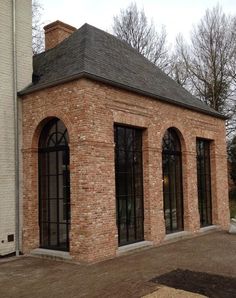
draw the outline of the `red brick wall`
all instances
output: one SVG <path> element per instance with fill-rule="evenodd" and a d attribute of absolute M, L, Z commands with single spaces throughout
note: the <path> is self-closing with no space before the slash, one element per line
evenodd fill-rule
<path fill-rule="evenodd" d="M 126 124 L 144 128 L 143 139 L 143 147 L 145 238 L 157 244 L 164 240 L 165 234 L 162 187 L 162 138 L 167 128 L 173 127 L 177 129 L 182 143 L 183 165 L 184 211 L 184 220 L 185 230 L 195 233 L 200 229 L 198 208 L 197 187 L 196 156 L 196 137 L 206 138 L 213 141 L 211 149 L 212 187 L 213 213 L 213 223 L 219 225 L 224 229 L 228 229 L 229 219 L 228 196 L 228 184 L 224 121 L 216 118 L 171 105 L 146 97 L 98 83 L 83 79 L 33 93 L 23 98 L 23 146 L 24 174 L 24 215 L 23 238 L 23 251 L 27 252 L 39 246 L 38 219 L 38 199 L 37 146 L 40 132 L 45 122 L 51 117 L 57 117 L 61 119 L 68 129 L 69 134 L 71 181 L 71 213 L 70 253 L 77 261 L 96 261 L 115 256 L 118 245 L 118 238 L 116 225 L 114 155 L 114 142 L 113 129 L 114 123 Z"/>
<path fill-rule="evenodd" d="M 71 34 L 77 30 L 76 28 L 60 21 L 56 21 L 54 22 L 49 24 L 44 27 L 45 33 L 45 50 L 51 49 L 60 43 L 65 39 L 69 37 Z"/>

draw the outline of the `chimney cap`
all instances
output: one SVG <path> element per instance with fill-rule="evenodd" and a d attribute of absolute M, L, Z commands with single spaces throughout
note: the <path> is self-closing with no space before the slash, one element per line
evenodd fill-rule
<path fill-rule="evenodd" d="M 77 30 L 77 28 L 70 25 L 59 20 L 57 20 L 49 24 L 44 26 L 43 29 L 46 31 L 50 31 L 51 29 L 55 29 L 57 27 L 61 27 L 65 29 L 69 30 L 73 32 Z"/>

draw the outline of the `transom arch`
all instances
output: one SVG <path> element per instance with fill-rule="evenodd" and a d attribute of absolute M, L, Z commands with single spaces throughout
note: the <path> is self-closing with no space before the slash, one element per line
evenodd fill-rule
<path fill-rule="evenodd" d="M 52 120 L 55 119 L 59 119 L 64 125 L 67 129 L 68 137 L 68 145 L 70 148 L 71 142 L 71 141 L 74 137 L 74 131 L 72 123 L 68 116 L 62 112 L 56 111 L 58 112 L 53 111 L 51 112 L 50 110 L 46 112 L 48 113 L 44 113 L 35 118 L 35 119 L 31 125 L 32 129 L 29 133 L 28 137 L 25 143 L 24 144 L 24 148 L 27 149 L 31 148 L 34 149 L 38 148 L 40 136 L 41 136 L 42 131 L 47 124 L 48 123 Z"/>
<path fill-rule="evenodd" d="M 182 125 L 177 125 L 173 123 L 166 124 L 168 125 L 163 126 L 160 133 L 161 137 L 160 142 L 161 140 L 161 149 L 163 145 L 163 140 L 164 136 L 168 130 L 169 130 L 173 131 L 176 136 L 177 136 L 180 143 L 181 151 L 184 152 L 188 150 L 189 149 L 189 145 L 187 141 L 190 138 L 189 133 Z"/>
<path fill-rule="evenodd" d="M 69 142 L 68 130 L 64 124 L 60 119 L 56 118 L 52 118 L 46 123 L 42 129 L 39 139 L 39 147 L 40 149 L 47 148 L 55 148 L 63 146 L 68 146 Z"/>
<path fill-rule="evenodd" d="M 174 128 L 168 128 L 165 133 L 162 139 L 162 151 L 165 152 L 172 153 L 176 152 L 177 153 L 181 153 L 181 142 L 177 132 Z"/>

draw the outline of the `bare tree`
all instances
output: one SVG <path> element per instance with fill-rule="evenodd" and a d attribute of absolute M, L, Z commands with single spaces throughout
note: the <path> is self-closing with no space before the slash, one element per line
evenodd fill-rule
<path fill-rule="evenodd" d="M 170 57 L 169 61 L 168 72 L 167 72 L 170 77 L 175 80 L 178 84 L 187 89 L 191 92 L 190 87 L 191 87 L 190 80 L 190 75 L 187 68 L 186 67 L 185 60 L 186 59 L 182 58 L 187 56 L 187 54 L 185 50 L 185 46 L 183 46 L 184 41 L 182 36 L 180 33 L 176 39 L 176 44 L 175 48 Z"/>
<path fill-rule="evenodd" d="M 211 10 L 208 9 L 198 25 L 193 28 L 190 44 L 187 44 L 182 38 L 177 41 L 177 48 L 178 56 L 181 62 L 180 68 L 177 64 L 178 73 L 184 65 L 185 71 L 184 73 L 187 74 L 187 80 L 185 80 L 185 87 L 210 106 L 229 117 L 227 124 L 227 129 L 228 133 L 235 129 L 236 120 L 234 120 L 236 108 L 234 97 L 235 96 L 236 60 L 236 55 L 235 22 L 235 18 L 224 14 L 218 5 Z"/>
<path fill-rule="evenodd" d="M 42 28 L 43 26 L 42 19 L 41 21 L 43 7 L 39 1 L 40 0 L 33 0 L 32 3 L 32 46 L 33 54 L 36 54 L 42 52 L 44 49 L 44 33 Z"/>
<path fill-rule="evenodd" d="M 139 11 L 135 3 L 131 3 L 126 9 L 121 9 L 119 15 L 114 17 L 113 22 L 113 33 L 120 39 L 125 41 L 152 62 L 158 66 L 162 69 L 166 68 L 168 64 L 167 46 L 166 45 L 167 41 L 166 40 L 167 34 L 163 25 L 159 33 L 155 29 L 153 22 L 148 22 L 147 18 L 143 9 Z"/>

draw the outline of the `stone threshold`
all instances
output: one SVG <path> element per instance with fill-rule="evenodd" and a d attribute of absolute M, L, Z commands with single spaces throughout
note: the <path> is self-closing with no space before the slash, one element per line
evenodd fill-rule
<path fill-rule="evenodd" d="M 34 256 L 51 259 L 56 260 L 72 260 L 72 258 L 69 253 L 69 252 L 54 250 L 45 249 L 41 248 L 36 248 L 38 249 L 35 249 L 30 252 L 30 256 Z"/>
<path fill-rule="evenodd" d="M 182 239 L 193 235 L 191 232 L 187 231 L 179 231 L 181 232 L 170 233 L 172 234 L 167 234 L 164 239 L 164 242 L 167 241 Z"/>
<path fill-rule="evenodd" d="M 201 228 L 195 233 L 188 231 L 182 231 L 169 234 L 166 235 L 164 239 L 163 244 L 165 244 L 173 241 L 174 242 L 182 239 L 194 237 L 200 236 L 200 234 L 205 234 L 219 230 L 220 230 L 220 226 L 216 225 L 213 225 L 209 226 Z"/>
<path fill-rule="evenodd" d="M 122 246 L 117 249 L 116 254 L 118 256 L 124 255 L 132 252 L 148 248 L 153 247 L 153 242 L 151 241 L 143 241 L 139 242 Z"/>
<path fill-rule="evenodd" d="M 208 226 L 200 228 L 199 232 L 202 233 L 208 232 L 216 230 L 220 230 L 220 226 L 216 225 L 212 225 Z"/>

